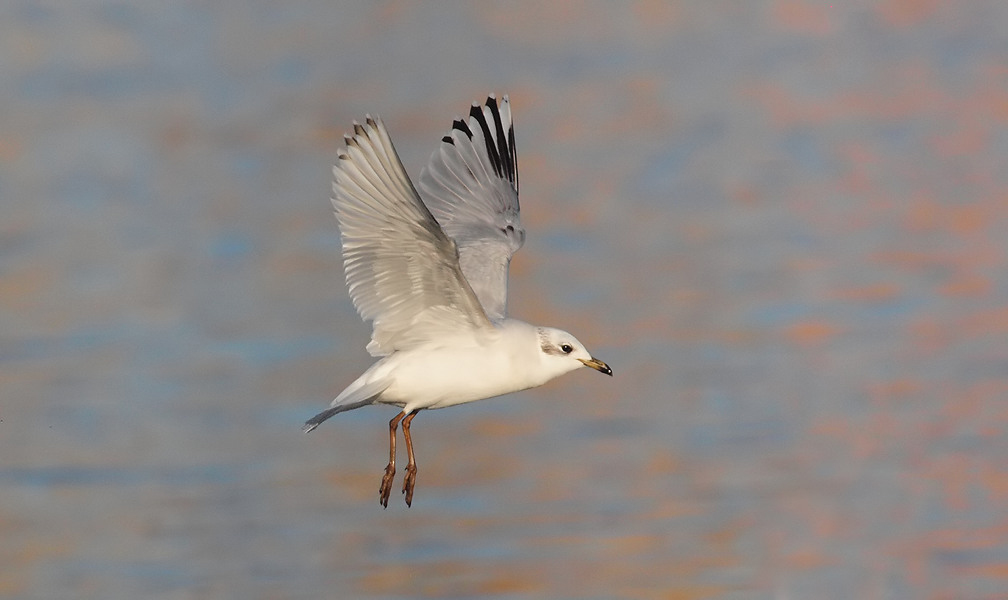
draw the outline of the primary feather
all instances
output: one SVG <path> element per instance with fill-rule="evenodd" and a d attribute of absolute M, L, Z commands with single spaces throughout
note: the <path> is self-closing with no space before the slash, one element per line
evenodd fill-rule
<path fill-rule="evenodd" d="M 373 321 L 373 334 L 367 349 L 373 356 L 386 356 L 397 350 L 407 350 L 444 332 L 492 327 L 460 267 L 456 245 L 444 232 L 413 188 L 381 120 L 368 117 L 365 124 L 354 124 L 354 135 L 346 138 L 347 146 L 334 167 L 333 202 L 341 233 L 346 280 L 354 306 L 365 321 Z"/>
<path fill-rule="evenodd" d="M 506 318 L 508 270 L 511 257 L 524 244 L 525 234 L 519 215 L 517 159 L 509 99 L 505 94 L 499 104 L 495 96 L 488 97 L 484 106 L 473 103 L 468 120 L 456 119 L 452 129 L 432 155 L 419 180 L 419 188 L 426 204 L 446 234 L 457 244 L 461 269 L 489 319 L 498 320 Z"/>

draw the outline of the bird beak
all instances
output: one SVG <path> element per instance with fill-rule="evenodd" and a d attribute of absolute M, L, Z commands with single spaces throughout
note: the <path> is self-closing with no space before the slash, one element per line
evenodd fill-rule
<path fill-rule="evenodd" d="M 612 371 L 610 367 L 604 362 L 595 358 L 589 359 L 578 359 L 586 366 L 592 368 L 610 376 L 612 376 Z"/>

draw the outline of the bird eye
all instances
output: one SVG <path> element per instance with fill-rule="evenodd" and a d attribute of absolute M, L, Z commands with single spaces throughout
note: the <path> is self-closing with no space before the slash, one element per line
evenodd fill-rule
<path fill-rule="evenodd" d="M 566 354 L 570 354 L 573 350 L 573 347 L 569 344 L 565 344 L 560 345 L 560 349 Z"/>

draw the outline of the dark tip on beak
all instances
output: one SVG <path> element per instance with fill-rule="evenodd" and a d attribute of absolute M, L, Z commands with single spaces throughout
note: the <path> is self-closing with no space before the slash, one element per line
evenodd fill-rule
<path fill-rule="evenodd" d="M 611 368 L 604 362 L 595 358 L 592 358 L 587 360 L 583 359 L 579 359 L 584 365 L 594 369 L 602 373 L 612 376 L 613 374 Z"/>

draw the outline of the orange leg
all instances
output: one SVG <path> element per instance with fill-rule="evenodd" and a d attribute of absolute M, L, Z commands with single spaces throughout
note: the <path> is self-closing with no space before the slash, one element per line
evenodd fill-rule
<path fill-rule="evenodd" d="M 414 457 L 410 431 L 410 426 L 412 419 L 416 416 L 417 412 L 413 411 L 402 420 L 403 428 L 403 432 L 406 443 L 408 455 L 408 463 L 404 477 L 403 487 L 402 491 L 405 495 L 405 499 L 407 506 L 411 506 L 417 470 Z"/>
<path fill-rule="evenodd" d="M 379 500 L 383 507 L 387 508 L 388 501 L 395 472 L 396 444 L 396 429 L 401 419 L 405 416 L 405 412 L 401 412 L 389 422 L 390 450 L 390 457 L 383 476 L 379 492 Z M 406 424 L 404 421 L 404 433 L 406 430 Z M 407 436 L 407 445 L 409 449 L 409 440 Z M 412 462 L 412 454 L 410 459 Z"/>

